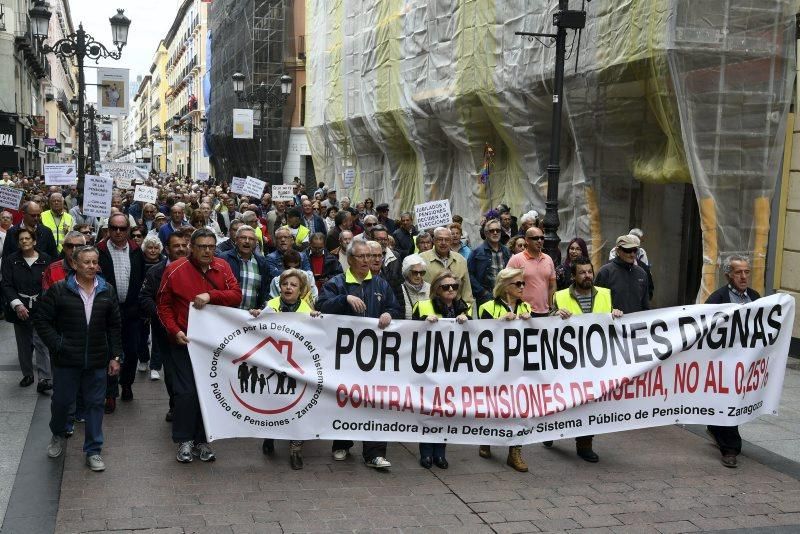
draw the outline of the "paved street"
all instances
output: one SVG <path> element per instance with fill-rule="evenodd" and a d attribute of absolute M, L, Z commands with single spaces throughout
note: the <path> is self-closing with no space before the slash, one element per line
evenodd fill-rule
<path fill-rule="evenodd" d="M 296 473 L 289 468 L 285 443 L 279 443 L 275 458 L 264 458 L 257 440 L 231 440 L 214 443 L 219 458 L 214 464 L 177 464 L 165 421 L 166 397 L 162 382 L 149 382 L 140 374 L 134 388 L 136 399 L 105 419 L 105 474 L 90 473 L 83 464 L 81 427 L 70 442 L 54 507 L 46 505 L 57 488 L 42 487 L 43 479 L 58 480 L 59 461 L 47 460 L 47 399 L 40 401 L 34 414 L 35 391 L 18 388 L 9 326 L 0 326 L 4 367 L 0 367 L 0 403 L 6 454 L 0 464 L 0 495 L 5 503 L 14 484 L 2 533 L 153 532 L 161 534 L 395 530 L 405 532 L 545 532 L 549 531 L 661 533 L 722 530 L 764 532 L 797 532 L 800 527 L 800 465 L 766 450 L 787 451 L 796 457 L 799 446 L 800 371 L 789 370 L 783 402 L 796 408 L 748 426 L 743 433 L 761 446 L 747 444 L 738 470 L 725 469 L 702 429 L 675 426 L 596 437 L 596 448 L 602 462 L 590 465 L 577 458 L 571 441 L 558 442 L 552 451 L 537 445 L 524 448 L 531 472 L 522 475 L 505 466 L 505 450 L 496 446 L 494 460 L 480 460 L 475 447 L 449 446 L 450 470 L 425 470 L 417 465 L 416 444 L 390 445 L 389 456 L 395 467 L 385 474 L 366 469 L 356 458 L 333 463 L 328 442 L 306 444 L 306 468 Z"/>

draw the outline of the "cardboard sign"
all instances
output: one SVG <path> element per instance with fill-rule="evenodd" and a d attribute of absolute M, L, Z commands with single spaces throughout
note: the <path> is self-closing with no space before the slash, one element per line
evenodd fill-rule
<path fill-rule="evenodd" d="M 126 190 L 132 188 L 132 178 L 129 176 L 118 176 L 115 181 L 116 187 L 120 189 L 124 189 Z M 109 174 L 107 173 L 101 173 L 104 174 Z"/>
<path fill-rule="evenodd" d="M 138 166 L 142 164 L 109 162 L 102 162 L 102 171 L 108 173 L 116 180 L 122 177 L 131 179 L 131 184 L 135 178 L 144 179 L 148 178 L 149 172 L 149 164 L 144 164 L 145 168 L 143 169 Z"/>
<path fill-rule="evenodd" d="M 77 183 L 77 172 L 74 164 L 44 164 L 45 178 L 45 185 L 73 185 Z"/>
<path fill-rule="evenodd" d="M 111 210 L 111 203 L 113 187 L 113 179 L 101 176 L 86 175 L 84 185 L 84 196 L 83 213 L 87 215 L 101 217 L 109 217 Z"/>
<path fill-rule="evenodd" d="M 0 207 L 18 210 L 22 200 L 23 194 L 23 190 L 5 186 L 0 186 Z"/>
<path fill-rule="evenodd" d="M 246 180 L 245 184 L 243 188 L 242 194 L 252 197 L 256 198 L 260 198 L 262 195 L 266 186 L 266 182 L 259 180 L 256 178 L 248 176 Z"/>
<path fill-rule="evenodd" d="M 271 193 L 273 202 L 278 201 L 286 201 L 288 202 L 294 199 L 293 189 L 293 185 L 290 184 L 286 185 L 273 185 Z"/>
<path fill-rule="evenodd" d="M 158 195 L 158 189 L 154 187 L 145 186 L 141 185 L 136 185 L 135 191 L 133 200 L 147 203 L 156 204 Z"/>
<path fill-rule="evenodd" d="M 414 205 L 415 217 L 418 229 L 422 230 L 449 225 L 452 221 L 451 210 L 449 200 L 440 200 Z"/>
<path fill-rule="evenodd" d="M 245 186 L 246 178 L 242 177 L 237 177 L 233 176 L 232 179 L 229 191 L 236 194 L 243 194 L 244 186 Z"/>

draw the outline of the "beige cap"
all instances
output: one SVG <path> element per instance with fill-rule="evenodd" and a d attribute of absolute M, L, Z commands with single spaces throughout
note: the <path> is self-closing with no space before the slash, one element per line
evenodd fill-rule
<path fill-rule="evenodd" d="M 618 237 L 616 241 L 616 246 L 624 248 L 638 248 L 640 245 L 640 241 L 638 237 L 631 234 L 626 234 Z"/>

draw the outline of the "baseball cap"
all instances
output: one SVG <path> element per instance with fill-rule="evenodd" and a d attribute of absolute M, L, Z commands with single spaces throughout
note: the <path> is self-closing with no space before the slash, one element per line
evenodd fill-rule
<path fill-rule="evenodd" d="M 636 248 L 640 246 L 640 241 L 638 237 L 631 234 L 626 234 L 618 237 L 616 241 L 616 246 L 624 248 Z"/>
<path fill-rule="evenodd" d="M 389 211 L 389 205 L 386 203 L 380 203 L 382 204 L 378 204 L 376 208 L 376 211 Z"/>

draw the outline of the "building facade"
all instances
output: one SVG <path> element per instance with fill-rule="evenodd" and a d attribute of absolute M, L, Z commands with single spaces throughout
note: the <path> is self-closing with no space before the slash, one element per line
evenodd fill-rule
<path fill-rule="evenodd" d="M 44 84 L 46 138 L 40 147 L 45 153 L 47 163 L 63 163 L 74 160 L 74 149 L 75 129 L 77 118 L 71 107 L 70 101 L 77 95 L 77 76 L 76 69 L 70 61 L 50 55 L 50 78 Z M 74 32 L 68 0 L 54 0 L 49 4 L 52 11 L 47 41 L 52 44 Z"/>

